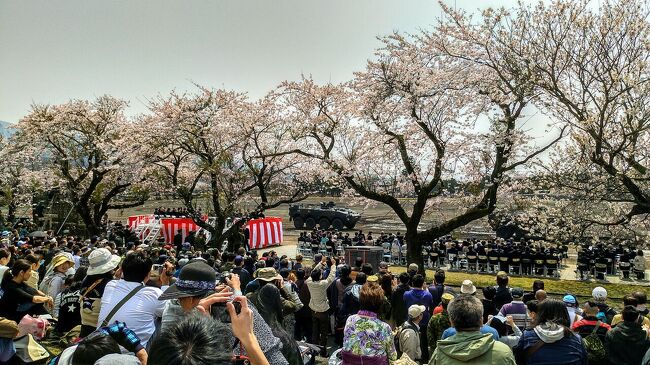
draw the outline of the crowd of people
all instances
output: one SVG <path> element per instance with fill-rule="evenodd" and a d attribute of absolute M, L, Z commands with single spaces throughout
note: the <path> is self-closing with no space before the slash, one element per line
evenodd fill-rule
<path fill-rule="evenodd" d="M 123 245 L 97 237 L 82 241 L 72 236 L 49 238 L 42 242 L 30 242 L 11 234 L 3 239 L 0 253 L 0 363 L 19 363 L 14 343 L 23 336 L 60 339 L 69 345 L 49 364 L 222 364 L 231 363 L 304 365 L 312 363 L 317 356 L 331 364 L 636 364 L 650 365 L 650 318 L 643 290 L 624 297 L 619 314 L 610 304 L 604 287 L 593 288 L 592 297 L 579 304 L 577 296 L 567 293 L 554 297 L 545 293 L 543 281 L 537 280 L 530 291 L 510 286 L 508 272 L 496 272 L 495 285 L 478 288 L 468 279 L 457 289 L 446 284 L 446 271 L 437 268 L 431 283 L 416 264 L 408 265 L 406 272 L 392 273 L 390 263 L 382 262 L 376 267 L 359 258 L 348 264 L 339 256 L 315 253 L 309 262 L 299 255 L 292 259 L 270 251 L 259 255 L 240 246 L 233 252 L 176 249 L 173 245 L 128 243 Z M 436 247 L 462 251 L 488 254 L 506 247 L 523 248 L 518 243 L 469 241 L 469 245 L 441 240 Z M 401 235 L 380 234 L 372 242 L 400 244 Z M 310 240 L 332 239 L 331 234 L 302 235 Z M 34 320 L 45 322 L 47 331 L 34 327 Z M 367 243 L 373 236 L 358 233 Z"/>
<path fill-rule="evenodd" d="M 160 218 L 192 218 L 191 212 L 187 208 L 181 207 L 172 207 L 174 208 L 166 207 L 159 207 L 154 209 L 153 216 Z M 198 214 L 201 215 L 201 212 L 199 208 Z"/>
<path fill-rule="evenodd" d="M 424 243 L 422 251 L 426 268 L 431 269 L 443 268 L 453 270 L 464 270 L 485 273 L 494 273 L 501 271 L 518 275 L 559 277 L 563 261 L 568 257 L 569 246 L 565 244 L 556 244 L 540 241 L 531 241 L 496 238 L 492 239 L 479 239 L 471 238 L 456 240 L 448 235 L 437 240 Z M 606 281 L 606 275 L 620 275 L 623 280 L 630 280 L 632 272 L 637 280 L 645 280 L 645 272 L 646 266 L 642 251 L 622 242 L 608 244 L 600 243 L 596 244 L 584 243 L 575 245 L 578 253 L 576 276 L 580 280 L 594 278 Z M 403 237 L 399 232 L 395 234 L 382 232 L 375 236 L 371 231 L 367 234 L 360 230 L 352 235 L 331 229 L 309 231 L 301 232 L 298 239 L 298 247 L 301 252 L 311 256 L 317 253 L 324 253 L 333 255 L 340 254 L 347 246 L 378 246 L 383 248 L 385 261 L 394 264 L 406 265 L 406 245 Z"/>

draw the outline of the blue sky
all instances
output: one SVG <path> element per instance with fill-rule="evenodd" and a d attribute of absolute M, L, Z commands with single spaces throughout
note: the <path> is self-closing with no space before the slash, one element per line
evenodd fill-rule
<path fill-rule="evenodd" d="M 205 0 L 172 1 L 168 0 L 125 0 L 41 1 L 1 0 L 0 8 L 0 120 L 15 122 L 28 112 L 31 103 L 61 103 L 73 98 L 89 99 L 102 94 L 110 94 L 130 101 L 129 114 L 144 113 L 147 98 L 173 90 L 193 89 L 192 83 L 250 92 L 251 97 L 259 97 L 284 80 L 296 80 L 303 73 L 312 75 L 316 80 L 337 82 L 349 79 L 354 71 L 361 70 L 379 43 L 375 37 L 388 34 L 395 30 L 408 32 L 428 27 L 441 12 L 437 2 L 432 0 L 383 1 L 379 0 L 335 0 L 325 1 L 303 0 Z M 456 6 L 470 11 L 489 6 L 513 6 L 515 0 L 481 1 L 456 0 Z"/>

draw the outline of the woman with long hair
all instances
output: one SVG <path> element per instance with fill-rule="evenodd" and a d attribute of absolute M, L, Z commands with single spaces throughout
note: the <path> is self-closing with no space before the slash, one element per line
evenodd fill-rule
<path fill-rule="evenodd" d="M 587 365 L 587 354 L 580 337 L 570 330 L 570 318 L 566 307 L 562 301 L 551 299 L 547 299 L 538 305 L 536 316 L 533 329 L 525 331 L 519 341 L 517 348 L 518 363 L 523 363 L 529 365 L 548 364 L 553 363 L 571 365 Z"/>
<path fill-rule="evenodd" d="M 0 300 L 0 317 L 4 317 L 18 322 L 27 314 L 32 315 L 49 314 L 43 304 L 53 305 L 53 298 L 41 292 L 30 287 L 26 283 L 31 276 L 31 263 L 25 260 L 21 259 L 16 261 L 11 269 L 5 271 L 1 286 L 4 292 Z"/>

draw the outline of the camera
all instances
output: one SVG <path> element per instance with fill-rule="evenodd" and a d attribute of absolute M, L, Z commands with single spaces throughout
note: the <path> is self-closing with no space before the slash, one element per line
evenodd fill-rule
<path fill-rule="evenodd" d="M 218 303 L 212 304 L 210 312 L 213 318 L 223 323 L 231 323 L 230 315 L 227 310 L 225 302 Z M 240 302 L 235 302 L 230 299 L 229 302 L 231 302 L 235 308 L 236 314 L 241 314 L 241 306 Z"/>
<path fill-rule="evenodd" d="M 217 275 L 217 282 L 223 284 L 227 284 L 226 278 L 227 280 L 231 279 L 232 273 L 228 272 L 229 273 L 221 273 Z"/>

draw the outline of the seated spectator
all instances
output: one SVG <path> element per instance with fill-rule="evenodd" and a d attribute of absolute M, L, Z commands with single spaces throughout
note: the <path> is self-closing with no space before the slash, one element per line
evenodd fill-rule
<path fill-rule="evenodd" d="M 529 327 L 525 329 L 533 329 L 533 325 L 536 321 L 538 306 L 539 302 L 536 300 L 531 300 L 526 303 L 527 310 L 527 314 L 530 319 L 529 323 Z"/>
<path fill-rule="evenodd" d="M 634 306 L 625 306 L 622 313 L 623 322 L 619 323 L 607 333 L 605 343 L 608 359 L 611 364 L 622 365 L 628 365 L 641 364 L 643 358 L 650 347 L 650 342 L 647 331 L 643 329 L 641 325 L 642 321 L 638 311 Z"/>
<path fill-rule="evenodd" d="M 55 298 L 54 311 L 53 315 L 57 318 L 55 329 L 59 334 L 67 333 L 75 327 L 81 324 L 80 309 L 80 305 L 79 301 L 81 282 L 86 275 L 87 269 L 82 266 L 75 273 L 73 277 L 66 278 L 66 288 Z"/>
<path fill-rule="evenodd" d="M 74 262 L 71 254 L 67 253 L 58 253 L 52 260 L 42 281 L 39 286 L 40 291 L 54 298 L 63 290 L 63 287 L 66 276 L 66 272 L 72 267 L 74 267 Z"/>
<path fill-rule="evenodd" d="M 628 306 L 633 306 L 638 308 L 638 298 L 632 295 L 628 295 L 623 298 L 623 303 L 624 307 L 630 305 Z M 611 326 L 614 327 L 619 323 L 623 321 L 622 314 L 616 314 L 612 319 Z M 650 321 L 647 317 L 643 316 L 642 327 L 645 327 L 646 329 L 650 328 Z"/>
<path fill-rule="evenodd" d="M 512 301 L 512 297 L 510 292 L 510 288 L 508 287 L 509 279 L 507 273 L 501 271 L 497 273 L 496 280 L 497 285 L 496 287 L 496 291 L 494 299 L 494 304 L 499 311 L 503 305 Z"/>
<path fill-rule="evenodd" d="M 519 329 L 524 330 L 528 327 L 529 319 L 527 312 L 527 307 L 521 299 L 523 296 L 523 289 L 519 288 L 514 288 L 510 291 L 513 299 L 512 302 L 503 305 L 499 311 L 499 315 L 504 318 L 511 316 L 514 320 L 516 325 Z"/>
<path fill-rule="evenodd" d="M 563 301 L 548 299 L 538 305 L 534 329 L 524 331 L 517 347 L 518 357 L 524 358 L 523 362 L 527 365 L 552 364 L 587 365 L 587 354 L 580 337 L 572 332 L 569 327 L 570 323 L 569 316 Z"/>
<path fill-rule="evenodd" d="M 505 365 L 510 364 L 514 365 L 515 361 L 512 353 L 507 345 L 496 341 L 492 336 L 478 332 L 482 325 L 482 303 L 474 296 L 462 295 L 452 300 L 448 307 L 451 324 L 459 331 L 455 335 L 439 341 L 428 365 L 447 364 L 460 364 L 464 363 L 479 364 L 501 364 Z"/>
<path fill-rule="evenodd" d="M 498 332 L 499 336 L 499 341 L 507 345 L 512 349 L 517 345 L 521 337 L 522 332 L 517 325 L 516 325 L 512 316 L 503 317 L 500 315 L 491 317 L 487 324 Z"/>
<path fill-rule="evenodd" d="M 106 286 L 113 278 L 116 268 L 119 266 L 121 259 L 118 255 L 113 255 L 107 248 L 100 248 L 92 251 L 88 256 L 89 266 L 86 273 L 87 276 L 82 281 L 80 289 L 80 295 L 81 337 L 85 337 L 96 329 L 98 325 L 97 319 L 99 315 L 101 307 L 101 300 Z"/>
<path fill-rule="evenodd" d="M 401 329 L 398 334 L 399 347 L 402 353 L 406 354 L 410 359 L 419 362 L 422 354 L 420 344 L 420 331 L 419 324 L 423 318 L 423 314 L 426 309 L 424 306 L 418 305 L 412 305 L 408 310 L 408 320 L 402 324 Z"/>
<path fill-rule="evenodd" d="M 394 344 L 392 332 L 390 326 L 377 318 L 377 314 L 380 309 L 384 299 L 384 290 L 377 284 L 365 283 L 361 289 L 360 296 L 360 309 L 358 313 L 350 316 L 347 321 L 344 331 L 344 339 L 342 351 L 341 351 L 344 364 L 348 363 L 353 364 L 361 363 L 376 364 L 387 364 L 397 359 L 397 353 Z M 371 332 L 372 336 L 368 336 Z"/>
<path fill-rule="evenodd" d="M 568 314 L 570 319 L 570 327 L 574 323 L 582 319 L 581 317 L 577 300 L 575 296 L 571 294 L 568 294 L 563 297 L 563 301 L 567 309 Z"/>
<path fill-rule="evenodd" d="M 650 315 L 650 311 L 646 306 L 647 300 L 647 296 L 645 292 L 643 291 L 636 291 L 631 295 L 637 299 L 637 310 L 639 311 L 640 315 L 647 317 Z"/>
<path fill-rule="evenodd" d="M 52 365 L 100 364 L 104 363 L 132 365 L 147 364 L 148 355 L 136 334 L 123 323 L 119 322 L 113 324 L 99 329 L 83 339 L 75 345 L 67 348 L 57 357 L 48 364 Z M 124 348 L 135 355 L 121 355 L 120 345 Z M 100 359 L 108 360 L 110 355 L 111 362 L 100 362 Z"/>
<path fill-rule="evenodd" d="M 536 299 L 536 293 L 540 290 L 544 290 L 544 281 L 542 280 L 536 280 L 533 282 L 532 291 L 524 294 L 522 301 L 526 303 L 531 300 Z"/>
<path fill-rule="evenodd" d="M 269 365 L 269 361 L 265 356 L 253 331 L 255 324 L 252 311 L 245 297 L 236 297 L 233 301 L 240 302 L 241 309 L 238 314 L 231 302 L 226 303 L 226 309 L 230 317 L 231 327 L 225 326 L 222 322 L 214 320 L 207 316 L 191 315 L 166 330 L 154 339 L 151 346 L 149 364 L 183 365 L 187 364 L 204 365 L 248 362 L 252 365 Z M 213 298 L 200 305 L 205 312 L 213 303 L 222 302 L 224 298 Z M 278 362 L 274 361 L 273 364 L 286 364 L 286 361 Z M 246 355 L 241 353 L 242 346 L 246 351 Z M 262 342 L 267 338 L 259 338 Z"/>
<path fill-rule="evenodd" d="M 32 264 L 32 277 L 27 281 L 27 285 L 35 289 L 38 289 L 38 283 L 40 280 L 38 270 L 39 272 L 40 266 L 40 256 L 38 256 L 33 254 L 29 254 L 24 257 L 24 259 L 25 259 Z"/>
<path fill-rule="evenodd" d="M 429 353 L 432 354 L 436 347 L 437 342 L 442 338 L 442 335 L 445 330 L 451 327 L 451 324 L 449 320 L 448 310 L 448 305 L 450 301 L 454 299 L 453 295 L 448 293 L 444 293 L 441 299 L 442 310 L 439 314 L 434 314 L 430 320 L 427 329 L 427 338 Z"/>
<path fill-rule="evenodd" d="M 607 299 L 607 290 L 602 287 L 597 287 L 592 290 L 592 296 L 595 302 L 599 308 L 599 318 L 603 318 L 607 323 L 611 325 L 612 319 L 618 313 L 606 303 Z"/>
<path fill-rule="evenodd" d="M 49 314 L 44 304 L 53 307 L 53 298 L 39 291 L 27 286 L 26 282 L 31 276 L 31 264 L 25 260 L 20 259 L 16 261 L 11 269 L 5 271 L 2 282 L 1 287 L 4 292 L 0 300 L 0 316 L 18 323 L 26 314 L 33 315 Z"/>
<path fill-rule="evenodd" d="M 123 279 L 110 281 L 106 286 L 101 301 L 101 308 L 98 318 L 99 326 L 103 327 L 116 321 L 123 322 L 137 334 L 145 347 L 155 330 L 155 321 L 162 316 L 166 303 L 157 299 L 163 294 L 161 289 L 155 287 L 143 286 L 148 279 L 152 268 L 152 260 L 141 251 L 137 251 L 127 255 L 122 264 Z M 170 278 L 164 270 L 159 277 L 165 289 L 169 284 Z M 128 300 L 124 301 L 127 295 L 131 296 Z"/>
<path fill-rule="evenodd" d="M 541 289 L 537 291 L 536 290 L 534 299 L 540 303 L 547 299 L 547 294 L 545 290 Z"/>
<path fill-rule="evenodd" d="M 584 318 L 573 323 L 572 330 L 581 336 L 584 342 L 591 341 L 587 338 L 592 335 L 596 335 L 601 343 L 595 345 L 596 349 L 590 351 L 590 347 L 586 346 L 590 365 L 607 365 L 607 358 L 604 349 L 604 345 L 607 333 L 610 329 L 609 325 L 599 320 L 597 317 L 599 310 L 596 304 L 592 301 L 587 301 L 584 306 L 583 312 Z M 598 351 L 598 349 L 602 349 L 603 351 Z"/>

